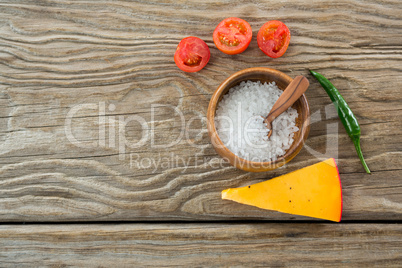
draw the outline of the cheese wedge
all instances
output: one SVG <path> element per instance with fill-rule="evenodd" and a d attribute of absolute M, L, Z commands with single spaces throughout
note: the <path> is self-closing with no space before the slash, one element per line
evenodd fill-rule
<path fill-rule="evenodd" d="M 272 210 L 292 214 L 313 217 L 338 222 L 341 220 L 342 208 L 342 195 L 341 184 L 339 175 L 335 160 L 332 158 L 324 161 L 267 181 L 240 188 L 233 188 L 222 191 L 222 199 L 231 200 L 240 203 L 255 206 L 264 209 Z"/>

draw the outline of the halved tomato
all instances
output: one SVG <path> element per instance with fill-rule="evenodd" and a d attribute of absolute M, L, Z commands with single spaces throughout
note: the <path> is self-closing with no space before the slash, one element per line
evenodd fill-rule
<path fill-rule="evenodd" d="M 217 48 L 221 51 L 227 54 L 233 55 L 234 54 L 238 54 L 242 52 L 249 46 L 252 36 L 252 30 L 249 24 L 244 20 L 239 18 L 231 17 L 220 22 L 216 28 L 213 33 L 213 40 Z"/>
<path fill-rule="evenodd" d="M 290 40 L 290 32 L 287 26 L 283 23 L 277 20 L 273 20 L 266 23 L 261 27 L 258 33 L 257 38 L 258 45 L 261 50 L 267 55 L 272 58 L 277 58 L 282 56 L 286 51 L 288 47 Z"/>
<path fill-rule="evenodd" d="M 208 62 L 210 58 L 210 51 L 208 46 L 202 39 L 195 37 L 191 36 L 181 40 L 176 50 L 174 57 L 175 62 L 178 67 L 182 70 L 186 72 L 196 72 L 200 70 L 205 67 Z"/>

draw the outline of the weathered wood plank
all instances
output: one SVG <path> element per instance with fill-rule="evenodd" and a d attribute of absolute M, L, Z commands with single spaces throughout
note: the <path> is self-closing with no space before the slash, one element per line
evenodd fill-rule
<path fill-rule="evenodd" d="M 261 218 L 279 220 L 304 218 L 263 211 L 220 200 L 219 194 L 224 188 L 244 185 L 286 173 L 329 157 L 338 158 L 344 191 L 344 220 L 371 219 L 375 220 L 402 219 L 401 169 L 402 159 L 401 117 L 402 22 L 400 14 L 400 1 L 303 1 L 267 1 L 228 3 L 224 1 L 96 2 L 86 1 L 0 1 L 0 221 L 124 220 Z M 306 73 L 309 68 L 323 72 L 341 91 L 362 124 L 362 147 L 373 176 L 364 174 L 351 142 L 337 119 L 329 99 L 317 83 L 311 80 L 311 86 L 307 93 L 314 119 L 306 146 L 290 164 L 276 171 L 260 174 L 249 174 L 222 164 L 209 142 L 204 119 L 210 96 L 220 82 L 235 71 L 254 66 L 265 66 L 278 69 L 292 76 Z M 216 49 L 212 41 L 212 31 L 220 20 L 229 16 L 239 16 L 250 22 L 254 35 L 251 45 L 244 53 L 234 56 L 225 55 Z M 212 57 L 207 67 L 198 73 L 190 74 L 179 71 L 173 61 L 173 54 L 179 41 L 187 35 L 195 35 L 205 40 L 211 49 Z M 256 45 L 256 34 L 263 23 L 271 19 L 280 19 L 288 25 L 292 33 L 291 44 L 284 57 L 273 60 L 265 57 Z M 145 142 L 140 146 L 134 146 L 142 137 Z M 182 127 L 180 112 L 186 126 Z M 124 120 L 133 120 L 124 126 Z"/>
<path fill-rule="evenodd" d="M 116 266 L 120 267 L 145 266 L 182 266 L 187 267 L 191 265 L 215 267 L 246 267 L 250 266 L 277 267 L 293 267 L 297 266 L 310 267 L 338 267 L 342 266 L 353 267 L 399 267 L 402 260 L 401 242 L 402 225 L 392 224 L 295 224 L 135 224 L 101 225 L 0 225 L 0 255 L 2 267 L 30 267 L 34 266 L 67 267 L 105 267 Z"/>

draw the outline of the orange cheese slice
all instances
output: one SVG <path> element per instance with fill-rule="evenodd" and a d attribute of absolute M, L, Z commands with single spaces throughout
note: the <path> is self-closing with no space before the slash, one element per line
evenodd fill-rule
<path fill-rule="evenodd" d="M 324 161 L 267 181 L 240 188 L 233 188 L 222 191 L 222 199 L 231 200 L 240 203 L 255 206 L 264 209 L 272 210 L 292 214 L 313 217 L 338 222 L 341 220 L 342 208 L 342 195 L 341 184 L 339 175 L 335 160 L 331 158 Z"/>

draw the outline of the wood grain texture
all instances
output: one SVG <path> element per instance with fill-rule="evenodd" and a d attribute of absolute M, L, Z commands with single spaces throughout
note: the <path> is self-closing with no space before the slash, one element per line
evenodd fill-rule
<path fill-rule="evenodd" d="M 272 224 L 147 224 L 91 225 L 91 229 L 86 225 L 6 225 L 0 226 L 0 256 L 3 267 L 84 267 L 104 267 L 161 266 L 188 267 L 192 265 L 214 267 L 296 267 L 399 267 L 402 260 L 401 245 L 402 239 L 401 234 L 402 226 L 393 224 L 318 224 L 313 226 L 309 224 Z"/>
<path fill-rule="evenodd" d="M 220 200 L 220 190 L 245 185 L 283 174 L 330 157 L 338 158 L 344 194 L 344 220 L 402 220 L 401 170 L 402 158 L 401 102 L 402 36 L 401 4 L 399 0 L 367 1 L 350 0 L 338 1 L 259 1 L 233 2 L 213 0 L 200 1 L 40 1 L 0 1 L 0 221 L 63 221 L 187 219 L 191 220 L 242 219 L 303 220 L 304 218 L 260 210 Z M 211 94 L 227 76 L 242 69 L 259 66 L 275 68 L 291 76 L 306 75 L 312 84 L 306 94 L 311 106 L 312 122 L 310 135 L 304 148 L 297 157 L 281 169 L 261 174 L 245 173 L 222 163 L 210 144 L 204 119 Z M 324 74 L 339 88 L 360 122 L 362 129 L 361 147 L 373 175 L 366 175 L 326 93 L 308 74 L 308 68 Z M 240 55 L 230 56 L 217 51 L 212 40 L 212 31 L 220 21 L 229 16 L 241 17 L 251 24 L 254 36 L 249 48 Z M 211 61 L 200 73 L 182 73 L 174 64 L 173 55 L 179 40 L 190 35 L 198 36 L 206 41 L 211 50 Z M 273 60 L 265 56 L 256 46 L 256 35 L 260 26 L 270 19 L 280 19 L 288 25 L 292 35 L 291 43 L 284 57 Z M 168 146 L 180 137 L 182 127 L 180 114 L 172 108 L 180 110 L 185 121 L 184 138 L 172 146 Z M 140 147 L 133 146 L 144 137 L 139 118 L 143 118 L 144 132 L 150 135 Z"/>

